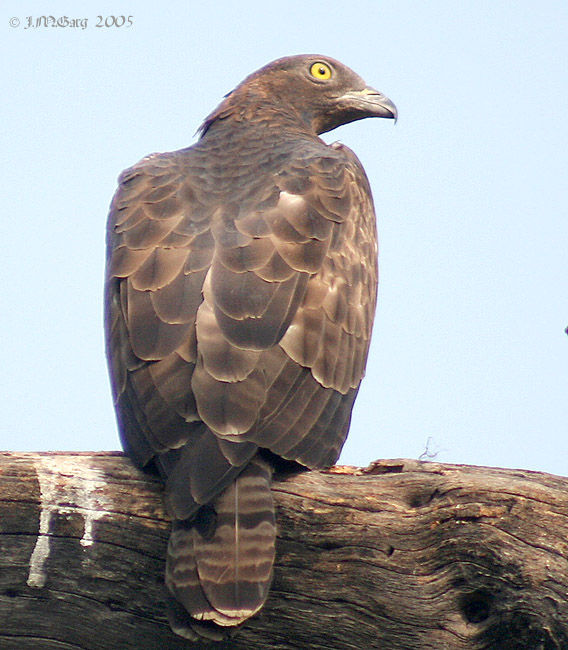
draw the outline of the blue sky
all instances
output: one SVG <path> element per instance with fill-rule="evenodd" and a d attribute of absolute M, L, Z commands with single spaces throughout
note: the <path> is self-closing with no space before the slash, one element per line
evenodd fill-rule
<path fill-rule="evenodd" d="M 0 448 L 16 450 L 107 450 L 119 448 L 104 360 L 102 326 L 102 293 L 106 212 L 120 172 L 148 153 L 188 147 L 203 117 L 248 73 L 282 55 L 312 52 L 327 54 L 344 62 L 397 103 L 400 121 L 368 120 L 345 126 L 325 136 L 327 141 L 341 140 L 355 151 L 366 168 L 374 192 L 380 240 L 380 290 L 375 329 L 367 371 L 341 462 L 363 466 L 376 458 L 419 457 L 428 445 L 439 461 L 536 469 L 568 476 L 568 282 L 568 182 L 568 5 L 564 2 L 387 2 L 371 0 L 312 2 L 170 2 L 160 8 L 153 2 L 50 2 L 53 17 L 87 18 L 87 27 L 26 28 L 27 18 L 45 15 L 45 2 L 2 2 L 3 103 L 0 107 L 4 209 L 0 220 L 3 266 Z M 132 16 L 131 27 L 97 27 L 107 16 Z"/>

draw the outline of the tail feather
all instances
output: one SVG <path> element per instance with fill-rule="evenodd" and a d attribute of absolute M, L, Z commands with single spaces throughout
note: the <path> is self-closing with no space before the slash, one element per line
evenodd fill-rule
<path fill-rule="evenodd" d="M 213 501 L 241 472 L 257 452 L 257 446 L 249 442 L 236 443 L 219 439 L 211 430 L 204 426 L 194 433 L 191 443 L 178 450 L 172 450 L 168 454 L 176 453 L 173 458 L 163 455 L 157 459 L 157 463 L 167 477 L 165 489 L 165 501 L 170 516 L 175 520 L 192 520 L 200 507 Z"/>
<path fill-rule="evenodd" d="M 166 567 L 166 584 L 172 594 L 194 619 L 212 622 L 221 627 L 238 625 L 256 613 L 266 601 L 271 581 L 275 550 L 276 532 L 274 510 L 270 489 L 271 467 L 259 458 L 254 458 L 236 479 L 210 505 L 203 508 L 192 522 L 175 521 L 169 543 Z M 201 626 L 191 625 L 198 634 Z M 179 611 L 176 620 L 180 624 Z"/>

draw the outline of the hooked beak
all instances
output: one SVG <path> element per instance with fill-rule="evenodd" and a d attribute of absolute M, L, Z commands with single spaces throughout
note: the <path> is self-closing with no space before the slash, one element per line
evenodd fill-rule
<path fill-rule="evenodd" d="M 352 109 L 362 113 L 361 117 L 380 117 L 397 120 L 398 115 L 396 106 L 390 99 L 378 91 L 371 87 L 367 86 L 361 90 L 347 92 L 339 98 L 342 104 L 347 105 Z"/>

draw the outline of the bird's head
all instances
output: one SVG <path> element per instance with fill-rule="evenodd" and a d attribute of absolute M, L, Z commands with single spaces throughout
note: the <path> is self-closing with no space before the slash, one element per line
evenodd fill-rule
<path fill-rule="evenodd" d="M 229 115 L 239 106 L 254 107 L 259 114 L 265 109 L 273 111 L 276 107 L 283 113 L 292 113 L 298 116 L 305 126 L 317 134 L 324 133 L 344 124 L 369 117 L 397 118 L 397 110 L 393 102 L 380 92 L 367 85 L 363 79 L 348 67 L 336 60 L 323 55 L 299 55 L 277 59 L 247 77 L 206 120 L 202 128 L 204 133 L 214 121 Z"/>

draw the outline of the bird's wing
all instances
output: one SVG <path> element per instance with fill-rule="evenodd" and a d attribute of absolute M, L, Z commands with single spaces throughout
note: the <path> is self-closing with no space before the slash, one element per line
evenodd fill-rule
<path fill-rule="evenodd" d="M 353 403 L 364 373 L 374 317 L 377 287 L 377 243 L 374 207 L 367 177 L 355 154 L 342 145 L 334 145 L 339 156 L 331 159 L 321 158 L 310 169 L 311 189 L 302 196 L 316 224 L 331 222 L 331 232 L 325 255 L 318 271 L 309 277 L 305 293 L 279 345 L 263 354 L 273 385 L 261 410 L 258 429 L 246 437 L 286 458 L 296 460 L 309 467 L 329 466 L 337 460 L 348 431 Z"/>
<path fill-rule="evenodd" d="M 329 247 L 319 271 L 310 278 L 305 296 L 280 344 L 287 354 L 299 364 L 310 368 L 314 377 L 322 386 L 333 389 L 343 394 L 358 387 L 364 372 L 365 364 L 374 318 L 378 278 L 376 261 L 377 257 L 377 242 L 375 216 L 370 187 L 363 168 L 353 153 L 341 144 L 336 147 L 345 157 L 344 163 L 334 175 L 335 185 L 329 188 L 329 175 L 319 174 L 315 179 L 343 208 L 342 221 L 334 224 Z"/>
<path fill-rule="evenodd" d="M 198 200 L 193 190 L 192 179 L 186 172 L 182 157 L 172 154 L 161 154 L 148 157 L 121 175 L 118 189 L 111 204 L 107 230 L 107 268 L 105 306 L 106 338 L 111 380 L 123 443 L 141 465 L 145 465 L 155 453 L 178 447 L 190 438 L 191 424 L 199 421 L 190 386 L 191 377 L 196 360 L 195 319 L 201 299 L 201 288 L 212 258 L 214 245 L 210 230 L 210 215 L 207 204 Z"/>
<path fill-rule="evenodd" d="M 261 183 L 252 181 L 240 200 L 213 199 L 187 165 L 184 152 L 151 156 L 123 174 L 109 214 L 107 277 L 107 335 L 113 387 L 126 446 L 143 465 L 155 455 L 190 444 L 202 422 L 217 436 L 216 446 L 232 467 L 243 467 L 259 445 L 280 453 L 281 447 L 312 444 L 305 435 L 318 426 L 314 400 L 329 428 L 341 414 L 341 439 L 363 371 L 370 333 L 376 286 L 374 216 L 368 183 L 361 168 L 340 149 L 327 148 L 327 154 L 295 158 Z M 292 408 L 294 418 L 310 411 L 308 432 L 271 446 Z M 323 386 L 325 401 L 318 396 Z"/>

